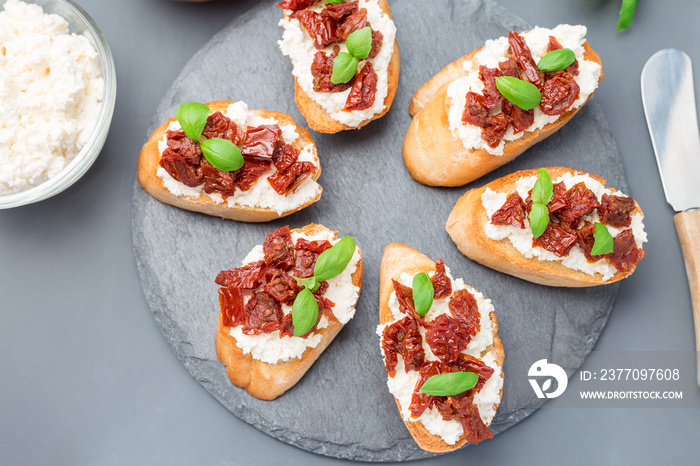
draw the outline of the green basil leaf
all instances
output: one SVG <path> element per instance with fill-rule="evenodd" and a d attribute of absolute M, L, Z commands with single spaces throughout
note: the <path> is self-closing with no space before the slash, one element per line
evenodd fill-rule
<path fill-rule="evenodd" d="M 334 84 L 346 83 L 351 80 L 357 71 L 358 59 L 346 52 L 341 52 L 334 59 L 331 81 Z"/>
<path fill-rule="evenodd" d="M 314 269 L 314 278 L 319 282 L 328 280 L 341 274 L 345 269 L 354 255 L 355 249 L 355 242 L 351 236 L 345 236 L 338 241 L 335 245 L 320 254 L 316 262 Z"/>
<path fill-rule="evenodd" d="M 314 291 L 319 288 L 320 284 L 315 277 L 301 278 L 299 278 L 292 276 L 296 281 L 312 291 Z"/>
<path fill-rule="evenodd" d="M 213 138 L 204 141 L 199 144 L 205 157 L 213 167 L 226 172 L 234 171 L 239 169 L 244 165 L 244 160 L 239 148 L 228 140 L 219 138 Z"/>
<path fill-rule="evenodd" d="M 612 253 L 614 249 L 614 239 L 604 224 L 597 222 L 595 223 L 594 244 L 590 255 L 599 255 Z"/>
<path fill-rule="evenodd" d="M 372 45 L 372 35 L 370 26 L 367 26 L 351 33 L 346 40 L 347 52 L 358 59 L 366 59 L 369 55 Z"/>
<path fill-rule="evenodd" d="M 534 238 L 538 238 L 543 234 L 547 227 L 549 222 L 549 212 L 546 206 L 542 204 L 536 203 L 532 203 L 531 210 L 529 215 L 529 219 L 533 236 Z"/>
<path fill-rule="evenodd" d="M 326 0 L 326 3 L 329 4 L 338 4 L 343 2 L 346 0 Z"/>
<path fill-rule="evenodd" d="M 552 72 L 567 69 L 576 59 L 575 54 L 571 49 L 565 48 L 554 50 L 549 52 L 539 61 L 537 65 L 540 70 L 544 72 Z"/>
<path fill-rule="evenodd" d="M 187 137 L 198 143 L 199 139 L 206 124 L 210 109 L 209 107 L 203 104 L 195 102 L 181 104 L 177 109 L 176 117 Z"/>
<path fill-rule="evenodd" d="M 475 387 L 478 382 L 479 378 L 477 374 L 472 372 L 451 372 L 453 373 L 438 374 L 431 377 L 423 384 L 419 390 L 422 393 L 435 396 L 452 396 L 460 394 Z"/>
<path fill-rule="evenodd" d="M 544 168 L 542 168 L 537 172 L 538 178 L 531 192 L 531 198 L 534 203 L 538 203 L 546 206 L 551 200 L 553 196 L 553 184 L 550 176 Z"/>
<path fill-rule="evenodd" d="M 630 26 L 634 16 L 638 1 L 639 0 L 623 0 L 621 8 L 619 14 L 619 19 L 617 25 L 617 29 L 618 31 L 626 29 Z"/>
<path fill-rule="evenodd" d="M 294 329 L 294 336 L 298 337 L 304 335 L 316 325 L 319 311 L 318 304 L 313 294 L 308 288 L 304 288 L 297 296 L 294 301 L 292 308 L 292 322 Z"/>
<path fill-rule="evenodd" d="M 421 316 L 425 315 L 430 309 L 432 305 L 434 297 L 434 287 L 429 275 L 425 272 L 421 272 L 414 276 L 412 284 L 413 292 L 413 297 L 416 313 Z"/>
<path fill-rule="evenodd" d="M 541 94 L 538 88 L 533 84 L 523 80 L 509 76 L 495 77 L 497 89 L 506 99 L 523 110 L 530 110 L 535 108 L 540 104 L 541 98 Z"/>

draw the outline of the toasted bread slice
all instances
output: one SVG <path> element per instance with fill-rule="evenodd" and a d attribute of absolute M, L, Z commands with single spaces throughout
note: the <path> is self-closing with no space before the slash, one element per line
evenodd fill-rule
<path fill-rule="evenodd" d="M 635 265 L 627 272 L 617 271 L 610 280 L 603 281 L 600 272 L 593 275 L 567 267 L 558 261 L 539 260 L 536 256 L 530 259 L 525 257 L 513 246 L 508 238 L 496 241 L 486 235 L 484 227 L 488 220 L 488 216 L 482 202 L 481 196 L 487 188 L 497 192 L 510 193 L 515 192 L 517 179 L 528 176 L 537 176 L 537 169 L 516 172 L 477 188 L 467 191 L 457 202 L 448 219 L 446 226 L 447 231 L 462 253 L 471 259 L 495 270 L 543 285 L 567 287 L 586 287 L 612 283 L 627 277 L 635 271 Z M 566 173 L 587 175 L 605 185 L 605 180 L 598 176 L 564 167 L 547 167 L 546 169 L 553 180 Z M 638 204 L 631 214 L 643 214 Z"/>
<path fill-rule="evenodd" d="M 394 289 L 391 279 L 399 279 L 402 273 L 416 274 L 422 272 L 428 273 L 435 270 L 436 264 L 425 255 L 408 246 L 398 243 L 391 243 L 384 249 L 380 270 L 380 294 L 379 319 L 381 324 L 389 323 L 394 320 L 389 304 L 389 300 Z M 421 421 L 404 421 L 408 430 L 420 448 L 430 452 L 439 453 L 453 451 L 467 443 L 466 433 L 453 445 L 448 444 L 438 435 L 433 434 L 428 431 Z M 492 323 L 493 341 L 492 345 L 482 352 L 481 357 L 492 352 L 496 362 L 501 368 L 501 377 L 503 377 L 504 348 L 498 334 L 498 325 L 495 313 L 491 312 L 490 319 Z M 395 398 L 398 410 L 401 411 L 399 400 Z M 499 402 L 494 405 L 494 410 L 498 409 Z M 468 287 L 469 291 L 474 291 L 472 287 Z M 500 395 L 502 396 L 502 387 Z"/>
<path fill-rule="evenodd" d="M 538 130 L 527 132 L 520 138 L 505 142 L 503 155 L 495 156 L 483 149 L 465 149 L 463 142 L 450 131 L 448 116 L 450 101 L 447 91 L 448 86 L 455 80 L 465 75 L 462 67 L 464 62 L 473 61 L 482 48 L 475 50 L 447 66 L 422 86 L 412 98 L 409 110 L 414 117 L 405 136 L 403 147 L 404 160 L 411 175 L 420 183 L 435 186 L 460 186 L 475 180 L 514 159 L 530 147 L 554 133 L 568 122 L 583 106 L 572 108 L 562 113 L 557 120 Z M 601 63 L 598 55 L 587 42 L 583 43 L 585 60 Z M 602 67 L 599 82 L 603 76 Z M 595 93 L 591 93 L 587 100 Z"/>
<path fill-rule="evenodd" d="M 331 134 L 346 130 L 355 129 L 359 129 L 366 125 L 372 121 L 380 118 L 388 112 L 393 102 L 398 84 L 400 69 L 400 55 L 397 38 L 394 41 L 394 49 L 387 70 L 387 79 L 388 91 L 384 101 L 385 106 L 384 110 L 370 118 L 363 121 L 356 126 L 348 126 L 332 118 L 325 109 L 314 101 L 302 88 L 295 76 L 295 101 L 300 111 L 306 120 L 309 127 L 317 132 Z M 384 13 L 386 13 L 391 19 L 391 12 L 387 0 L 379 0 L 378 4 Z"/>
<path fill-rule="evenodd" d="M 281 213 L 269 208 L 238 205 L 230 208 L 227 202 L 217 203 L 203 193 L 199 197 L 179 196 L 172 193 L 164 186 L 163 180 L 157 174 L 161 157 L 158 144 L 166 132 L 169 124 L 176 119 L 171 118 L 154 131 L 140 152 L 137 164 L 137 175 L 140 184 L 148 193 L 160 201 L 183 209 L 244 222 L 266 222 L 289 215 L 314 203 L 321 198 L 322 188 L 316 196 L 295 208 Z M 262 118 L 274 118 L 282 125 L 295 125 L 299 138 L 291 145 L 300 150 L 310 144 L 314 144 L 308 132 L 305 128 L 297 126 L 291 117 L 283 113 L 264 110 L 249 110 Z M 212 114 L 218 111 L 225 112 L 232 101 L 215 101 L 207 103 Z M 318 168 L 311 178 L 316 181 L 321 173 L 320 163 Z"/>
<path fill-rule="evenodd" d="M 265 400 L 273 400 L 295 385 L 312 365 L 340 331 L 344 325 L 338 322 L 330 322 L 328 327 L 315 331 L 323 336 L 320 343 L 313 348 L 307 348 L 300 358 L 293 358 L 273 364 L 261 361 L 252 357 L 250 353 L 246 354 L 237 346 L 236 340 L 230 333 L 231 327 L 224 326 L 221 311 L 219 315 L 215 341 L 218 359 L 226 366 L 227 373 L 232 383 L 247 390 L 254 397 Z M 362 258 L 360 251 L 360 257 L 355 270 L 352 274 L 352 283 L 360 289 L 363 275 Z M 302 228 L 294 230 L 310 235 L 329 230 L 324 225 L 310 224 Z M 339 232 L 333 232 L 336 237 Z"/>

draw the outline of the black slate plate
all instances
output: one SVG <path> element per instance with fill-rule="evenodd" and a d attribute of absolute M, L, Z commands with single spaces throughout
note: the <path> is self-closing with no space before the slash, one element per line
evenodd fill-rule
<path fill-rule="evenodd" d="M 579 366 L 596 341 L 607 319 L 619 286 L 613 285 L 591 289 L 556 289 L 536 285 L 484 268 L 461 255 L 444 230 L 445 221 L 464 188 L 446 189 L 425 187 L 412 180 L 402 161 L 401 145 L 410 121 L 408 103 L 415 90 L 443 66 L 492 38 L 529 27 L 523 20 L 489 0 L 406 0 L 391 3 L 402 55 L 402 72 L 392 111 L 360 131 L 329 135 L 313 133 L 324 168 L 320 181 L 325 190 L 321 201 L 291 217 L 267 224 L 243 224 L 193 213 L 159 203 L 135 185 L 132 213 L 134 249 L 143 288 L 158 325 L 180 361 L 203 387 L 234 414 L 275 438 L 307 450 L 334 457 L 376 461 L 416 459 L 432 455 L 419 449 L 405 428 L 385 384 L 386 377 L 374 329 L 378 323 L 378 271 L 383 248 L 390 242 L 404 242 L 434 259 L 443 258 L 456 277 L 461 277 L 494 301 L 506 354 L 504 396 L 491 430 L 497 434 L 525 418 L 541 405 L 527 382 L 527 370 L 536 359 L 545 358 L 564 367 L 569 374 Z M 216 273 L 237 265 L 253 246 L 260 243 L 269 230 L 288 224 L 293 228 L 317 222 L 355 238 L 364 252 L 364 283 L 356 315 L 295 388 L 273 402 L 259 401 L 231 384 L 215 355 L 214 338 L 218 309 Z M 245 100 L 251 107 L 287 112 L 301 125 L 305 123 L 294 103 L 291 64 L 278 50 L 280 10 L 267 1 L 232 22 L 193 57 L 164 98 L 153 121 L 151 130 L 176 113 L 177 104 L 188 101 Z M 471 185 L 475 187 L 516 170 L 562 164 L 604 176 L 612 187 L 627 189 L 620 157 L 602 112 L 593 99 L 565 128 L 507 165 Z"/>

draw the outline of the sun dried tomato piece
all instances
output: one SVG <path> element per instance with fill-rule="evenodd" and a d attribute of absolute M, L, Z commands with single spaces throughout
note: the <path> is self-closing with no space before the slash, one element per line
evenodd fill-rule
<path fill-rule="evenodd" d="M 235 191 L 234 178 L 229 172 L 225 172 L 214 167 L 205 159 L 203 159 L 200 166 L 201 172 L 203 176 L 203 189 L 206 194 L 219 193 L 225 196 L 229 196 L 233 195 Z"/>
<path fill-rule="evenodd" d="M 298 238 L 295 247 L 296 250 L 307 250 L 319 254 L 331 248 L 332 244 L 326 240 L 315 240 L 309 241 L 303 238 Z"/>
<path fill-rule="evenodd" d="M 256 261 L 237 268 L 233 268 L 226 271 L 221 271 L 216 277 L 215 282 L 221 286 L 246 289 L 253 289 L 260 285 L 265 269 L 265 261 Z"/>
<path fill-rule="evenodd" d="M 381 49 L 383 42 L 384 36 L 380 31 L 376 30 L 372 30 L 372 38 L 371 49 L 369 53 L 368 58 L 375 58 L 378 54 Z"/>
<path fill-rule="evenodd" d="M 358 10 L 358 1 L 352 1 L 350 2 L 346 2 L 329 5 L 323 10 L 327 15 L 337 21 L 342 19 L 345 17 L 350 15 Z"/>
<path fill-rule="evenodd" d="M 294 269 L 294 275 L 299 278 L 307 278 L 312 276 L 317 259 L 320 253 L 331 247 L 331 243 L 325 240 L 308 241 L 302 238 L 299 238 L 296 243 L 295 247 L 296 253 L 296 259 Z M 324 281 L 323 283 L 327 285 Z"/>
<path fill-rule="evenodd" d="M 290 15 L 291 18 L 298 19 L 314 41 L 314 45 L 316 49 L 322 49 L 326 46 L 341 39 L 338 35 L 336 21 L 324 12 L 318 12 L 303 10 L 301 11 L 296 11 Z"/>
<path fill-rule="evenodd" d="M 250 158 L 244 158 L 244 164 L 242 168 L 232 173 L 235 177 L 235 186 L 242 191 L 247 191 L 253 186 L 262 175 L 271 169 L 271 162 L 269 161 Z"/>
<path fill-rule="evenodd" d="M 356 77 L 346 101 L 345 110 L 364 110 L 371 107 L 374 103 L 377 90 L 377 86 L 378 78 L 371 62 L 366 62 Z"/>
<path fill-rule="evenodd" d="M 294 10 L 303 10 L 317 3 L 320 0 L 285 0 L 280 3 L 276 4 L 279 8 Z"/>
<path fill-rule="evenodd" d="M 168 148 L 163 151 L 161 159 L 159 163 L 173 179 L 179 181 L 189 187 L 196 187 L 202 183 L 203 176 L 198 166 L 194 166 L 186 161 L 181 155 L 169 148 Z"/>
<path fill-rule="evenodd" d="M 585 183 L 580 182 L 567 191 L 567 199 L 570 206 L 559 210 L 556 214 L 562 225 L 568 228 L 575 228 L 581 217 L 589 213 L 600 205 L 595 194 L 591 190 L 586 187 Z"/>
<path fill-rule="evenodd" d="M 490 147 L 495 148 L 497 147 L 505 135 L 510 124 L 510 118 L 502 112 L 488 118 L 488 125 L 482 132 L 482 139 L 484 139 Z"/>
<path fill-rule="evenodd" d="M 291 145 L 284 142 L 285 141 L 280 140 L 274 153 L 273 154 L 272 159 L 273 163 L 279 172 L 283 172 L 287 170 L 297 161 L 300 151 Z"/>
<path fill-rule="evenodd" d="M 241 152 L 244 156 L 258 158 L 267 160 L 271 160 L 281 136 L 281 130 L 279 125 L 262 125 L 255 127 L 248 127 L 245 142 L 241 148 Z"/>
<path fill-rule="evenodd" d="M 629 227 L 631 223 L 631 213 L 636 207 L 636 203 L 632 197 L 603 194 L 600 205 L 598 208 L 598 212 L 603 223 L 616 227 Z"/>
<path fill-rule="evenodd" d="M 525 204 L 520 196 L 516 191 L 508 196 L 502 207 L 493 214 L 491 218 L 491 223 L 495 225 L 512 225 L 522 229 L 525 228 L 524 221 L 527 215 L 525 209 Z"/>
<path fill-rule="evenodd" d="M 613 238 L 614 248 L 612 253 L 605 255 L 617 270 L 624 272 L 631 270 L 644 256 L 644 251 L 638 248 L 633 233 L 631 229 L 626 229 Z"/>
<path fill-rule="evenodd" d="M 450 295 L 452 291 L 451 281 L 447 275 L 443 259 L 438 259 L 436 262 L 436 268 L 435 273 L 432 278 L 432 282 L 434 289 L 434 299 L 440 299 Z"/>
<path fill-rule="evenodd" d="M 544 232 L 540 237 L 533 239 L 533 246 L 539 246 L 555 254 L 560 257 L 567 255 L 577 240 L 577 236 L 569 230 L 564 228 L 558 224 L 550 221 L 550 222 Z"/>
<path fill-rule="evenodd" d="M 284 172 L 279 172 L 279 171 L 268 177 L 268 182 L 277 193 L 281 195 L 286 195 L 291 192 L 310 176 L 315 172 L 316 168 L 314 164 L 310 162 L 295 162 Z"/>
<path fill-rule="evenodd" d="M 240 289 L 236 288 L 221 288 L 218 290 L 219 296 L 220 306 L 222 313 L 222 324 L 228 327 L 233 327 L 245 322 L 245 313 L 243 296 Z"/>
<path fill-rule="evenodd" d="M 279 329 L 283 318 L 283 313 L 280 304 L 271 295 L 264 291 L 256 291 L 245 306 L 245 314 L 246 322 L 242 329 L 244 333 L 250 335 L 264 333 L 268 333 Z"/>
<path fill-rule="evenodd" d="M 449 302 L 449 307 L 453 316 L 465 329 L 470 336 L 476 335 L 480 330 L 480 315 L 475 297 L 467 289 L 457 290 Z"/>
<path fill-rule="evenodd" d="M 268 267 L 277 267 L 286 270 L 292 267 L 295 261 L 295 254 L 290 231 L 288 225 L 275 230 L 267 235 L 263 244 L 264 258 L 265 262 Z"/>
<path fill-rule="evenodd" d="M 176 153 L 189 164 L 196 165 L 200 163 L 202 156 L 201 147 L 184 134 L 186 133 L 181 128 L 180 130 L 172 131 L 168 130 L 166 133 L 166 140 L 167 146 L 171 151 Z"/>
<path fill-rule="evenodd" d="M 323 281 L 319 283 L 319 288 L 315 291 L 312 292 L 313 294 L 318 296 L 322 295 L 326 292 L 329 287 L 329 285 L 327 281 Z"/>
<path fill-rule="evenodd" d="M 331 80 L 334 60 L 340 51 L 339 47 L 335 46 L 332 53 L 329 55 L 322 51 L 316 52 L 311 67 L 311 73 L 313 77 L 314 85 L 315 92 L 341 92 L 351 87 L 354 82 L 354 78 L 345 83 L 334 84 Z"/>
<path fill-rule="evenodd" d="M 476 394 L 482 389 L 486 382 L 494 373 L 494 369 L 488 366 L 482 361 L 474 357 L 467 354 L 460 354 L 458 359 L 455 362 L 453 366 L 453 370 L 465 372 L 471 372 L 478 375 L 479 379 L 475 387 L 470 390 L 467 394 Z"/>
<path fill-rule="evenodd" d="M 540 88 L 542 87 L 542 75 L 534 61 L 531 52 L 524 39 L 515 31 L 511 31 L 509 34 L 508 41 L 510 46 L 510 50 L 520 70 L 521 79 L 529 82 Z"/>
<path fill-rule="evenodd" d="M 547 205 L 549 212 L 553 213 L 569 207 L 569 203 L 566 186 L 564 182 L 561 182 L 553 185 L 553 195 L 551 200 Z"/>
<path fill-rule="evenodd" d="M 264 283 L 263 287 L 266 292 L 275 298 L 278 302 L 283 303 L 291 304 L 301 290 L 301 288 L 294 279 L 287 273 L 280 269 L 269 269 L 265 272 L 264 279 Z"/>
<path fill-rule="evenodd" d="M 421 416 L 425 410 L 429 408 L 438 398 L 446 398 L 444 397 L 438 397 L 421 393 L 419 390 L 428 379 L 435 375 L 452 372 L 449 366 L 438 361 L 426 361 L 420 368 L 420 377 L 416 384 L 409 407 L 409 411 L 414 419 Z"/>
<path fill-rule="evenodd" d="M 472 337 L 467 328 L 457 319 L 446 314 L 440 314 L 433 320 L 425 335 L 425 339 L 434 354 L 442 361 L 446 363 L 454 362 L 460 353 L 465 350 Z"/>
<path fill-rule="evenodd" d="M 590 262 L 596 262 L 605 256 L 603 255 L 599 255 L 593 256 L 591 253 L 593 247 L 595 243 L 594 232 L 595 234 L 595 225 L 591 222 L 585 221 L 582 227 L 577 230 L 576 229 L 577 243 L 582 250 L 586 259 Z"/>
<path fill-rule="evenodd" d="M 404 366 L 406 371 L 419 369 L 423 363 L 425 354 L 422 345 L 422 338 L 416 320 L 408 316 L 400 320 L 389 325 L 384 328 L 382 336 L 382 347 L 384 352 L 387 374 L 393 377 L 396 373 L 396 366 L 398 362 L 398 354 L 402 355 L 404 362 Z"/>
<path fill-rule="evenodd" d="M 471 124 L 484 128 L 488 127 L 488 122 L 490 115 L 489 109 L 484 102 L 484 97 L 480 94 L 469 91 L 466 95 L 466 105 L 462 117 L 462 121 Z"/>
<path fill-rule="evenodd" d="M 479 69 L 479 78 L 484 83 L 483 98 L 483 105 L 489 109 L 499 103 L 502 97 L 496 86 L 495 79 L 496 77 L 500 76 L 500 70 L 496 68 L 489 68 L 483 65 L 481 65 Z"/>
<path fill-rule="evenodd" d="M 240 145 L 245 137 L 245 131 L 222 113 L 220 112 L 215 112 L 208 117 L 205 127 L 202 133 L 206 138 L 220 138 L 228 140 L 236 145 Z"/>
<path fill-rule="evenodd" d="M 513 58 L 509 58 L 499 63 L 500 76 L 504 76 L 519 77 L 519 69 L 516 62 Z"/>
<path fill-rule="evenodd" d="M 580 89 L 572 74 L 562 73 L 545 82 L 542 91 L 542 97 L 540 105 L 540 109 L 547 115 L 559 115 L 568 109 L 576 100 L 579 96 Z"/>
<path fill-rule="evenodd" d="M 399 307 L 400 311 L 413 317 L 417 319 L 420 319 L 415 310 L 415 305 L 413 299 L 413 292 L 412 288 L 404 285 L 398 281 L 392 279 L 393 287 L 399 303 Z"/>
<path fill-rule="evenodd" d="M 367 25 L 367 10 L 363 8 L 351 14 L 341 22 L 337 29 L 337 35 L 341 40 L 346 40 L 351 33 L 363 28 Z"/>
<path fill-rule="evenodd" d="M 506 99 L 503 99 L 502 104 L 502 110 L 504 114 L 508 116 L 512 125 L 514 130 L 514 135 L 528 128 L 534 121 L 534 109 L 528 110 L 524 110 L 514 105 Z"/>

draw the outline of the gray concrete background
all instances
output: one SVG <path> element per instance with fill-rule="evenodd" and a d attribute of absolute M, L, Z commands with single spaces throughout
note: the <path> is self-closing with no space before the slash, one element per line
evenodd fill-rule
<path fill-rule="evenodd" d="M 157 328 L 142 293 L 131 249 L 130 209 L 136 157 L 158 103 L 187 60 L 222 27 L 256 2 L 219 0 L 208 4 L 184 4 L 161 0 L 79 1 L 104 30 L 115 56 L 118 78 L 118 98 L 111 132 L 103 152 L 86 176 L 66 192 L 41 204 L 0 212 L 0 355 L 0 464 L 314 464 L 341 463 L 278 442 L 234 417 L 200 387 L 177 361 Z M 592 45 L 600 54 L 607 74 L 595 98 L 602 105 L 623 158 L 631 193 L 646 210 L 650 247 L 637 272 L 622 284 L 611 317 L 595 349 L 679 351 L 695 349 L 687 283 L 670 209 L 665 203 L 641 106 L 638 77 L 645 60 L 658 49 L 672 46 L 685 50 L 700 67 L 700 4 L 691 1 L 641 2 L 630 31 L 615 32 L 619 1 L 501 0 L 502 4 L 533 24 L 552 26 L 562 22 L 587 24 Z M 651 409 L 623 410 L 543 408 L 512 429 L 483 444 L 419 464 L 588 464 L 592 461 L 619 464 L 696 464 L 700 448 L 697 441 L 700 422 L 697 410 Z"/>

